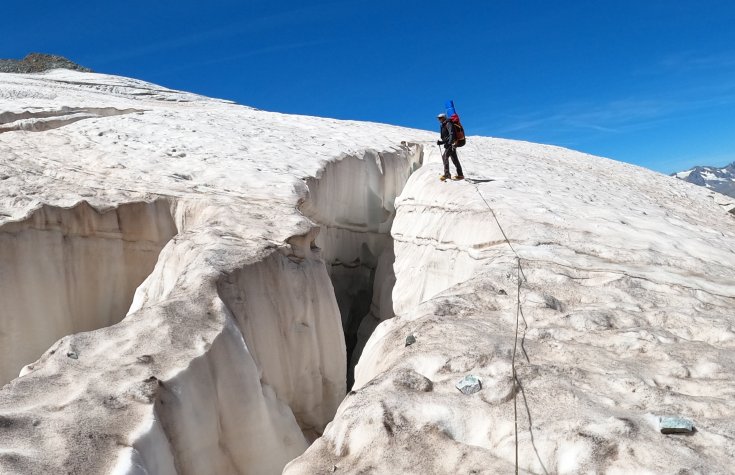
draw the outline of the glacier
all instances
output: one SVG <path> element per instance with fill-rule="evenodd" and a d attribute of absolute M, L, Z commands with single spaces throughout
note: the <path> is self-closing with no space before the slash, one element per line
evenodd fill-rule
<path fill-rule="evenodd" d="M 123 77 L 55 69 L 41 74 L 0 74 L 0 299 L 0 473 L 228 474 L 401 473 L 499 473 L 518 469 L 523 473 L 729 473 L 735 461 L 735 374 L 735 222 L 720 194 L 631 165 L 552 146 L 475 136 L 458 153 L 471 182 L 440 182 L 441 164 L 435 133 L 380 124 L 271 113 Z M 692 435 L 663 435 L 656 424 L 664 415 L 689 418 L 697 429 Z M 482 382 L 482 390 L 466 396 L 454 386 L 470 373 Z"/>

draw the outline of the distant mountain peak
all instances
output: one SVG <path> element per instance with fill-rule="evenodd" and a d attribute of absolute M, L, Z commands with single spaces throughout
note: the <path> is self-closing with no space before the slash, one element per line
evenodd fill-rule
<path fill-rule="evenodd" d="M 41 72 L 53 69 L 66 69 L 75 70 L 83 72 L 92 72 L 91 69 L 81 66 L 61 56 L 42 53 L 31 53 L 21 60 L 9 59 L 0 59 L 0 72 L 7 73 L 34 73 Z"/>
<path fill-rule="evenodd" d="M 723 167 L 703 166 L 696 166 L 688 170 L 672 174 L 670 175 L 696 185 L 702 186 L 717 192 L 733 197 L 735 197 L 735 161 Z"/>

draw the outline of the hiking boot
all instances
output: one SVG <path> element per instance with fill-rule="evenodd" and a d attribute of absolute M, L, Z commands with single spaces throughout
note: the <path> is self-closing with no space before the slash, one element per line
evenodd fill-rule
<path fill-rule="evenodd" d="M 452 178 L 448 175 L 441 175 L 439 179 L 442 181 L 447 181 L 445 180 L 450 179 Z"/>
<path fill-rule="evenodd" d="M 464 178 L 464 176 L 462 175 L 457 175 L 453 177 L 453 180 L 463 180 Z"/>

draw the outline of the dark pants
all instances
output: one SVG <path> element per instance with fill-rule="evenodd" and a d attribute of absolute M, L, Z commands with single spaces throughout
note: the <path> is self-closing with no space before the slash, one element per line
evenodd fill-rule
<path fill-rule="evenodd" d="M 456 148 L 450 146 L 449 148 L 445 148 L 444 152 L 442 156 L 444 168 L 444 176 L 450 177 L 449 162 L 450 156 L 456 169 L 458 176 L 463 176 L 463 172 L 456 152 Z"/>

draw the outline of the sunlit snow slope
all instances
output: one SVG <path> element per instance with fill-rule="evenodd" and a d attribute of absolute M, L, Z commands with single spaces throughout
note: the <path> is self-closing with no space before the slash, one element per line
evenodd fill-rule
<path fill-rule="evenodd" d="M 285 474 L 336 473 L 512 473 L 515 469 L 514 404 L 517 408 L 519 468 L 522 473 L 731 473 L 735 462 L 735 266 L 735 220 L 719 202 L 722 195 L 640 168 L 555 147 L 486 138 L 473 137 L 460 154 L 467 175 L 483 181 L 438 183 L 436 166 L 425 167 L 413 174 L 396 204 L 397 213 L 392 230 L 396 259 L 393 298 L 397 317 L 380 325 L 370 339 L 355 372 L 356 383 L 323 436 L 285 470 Z M 698 431 L 692 435 L 663 435 L 659 430 L 659 417 L 676 416 L 692 419 Z M 468 396 L 454 386 L 468 374 L 480 378 L 483 390 Z M 515 362 L 519 385 L 513 385 L 512 364 L 517 321 L 519 334 Z"/>
<path fill-rule="evenodd" d="M 514 406 L 517 402 L 519 466 L 528 473 L 637 472 L 729 473 L 735 461 L 735 355 L 735 221 L 712 192 L 644 169 L 549 146 L 472 136 L 460 153 L 466 175 L 482 181 L 441 183 L 436 134 L 391 126 L 269 113 L 124 78 L 59 70 L 37 75 L 0 75 L 0 359 L 0 469 L 0 473 L 279 473 L 290 460 L 286 473 L 508 473 L 515 466 Z M 662 435 L 656 418 L 668 415 L 690 417 L 698 431 L 692 435 Z M 462 395 L 454 384 L 469 373 L 483 380 L 480 392 Z M 514 386 L 511 365 L 517 314 L 520 322 Z M 347 394 L 348 354 L 356 362 L 354 389 Z"/>

